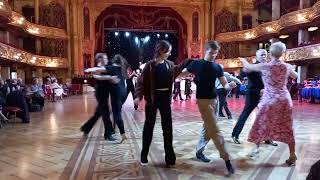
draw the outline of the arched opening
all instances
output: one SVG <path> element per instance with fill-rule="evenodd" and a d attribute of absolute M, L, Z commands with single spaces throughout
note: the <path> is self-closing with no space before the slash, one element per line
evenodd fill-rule
<path fill-rule="evenodd" d="M 176 59 L 172 59 L 177 63 L 182 61 L 183 59 L 187 57 L 187 24 L 179 14 L 171 8 L 165 7 L 137 6 L 117 5 L 112 5 L 104 10 L 97 18 L 95 24 L 96 41 L 96 45 L 95 52 L 107 52 L 108 45 L 109 44 L 105 42 L 108 41 L 107 35 L 111 32 L 117 31 L 121 32 L 126 31 L 142 32 L 165 33 L 170 33 L 174 34 L 177 41 L 176 52 L 177 50 L 177 55 Z"/>

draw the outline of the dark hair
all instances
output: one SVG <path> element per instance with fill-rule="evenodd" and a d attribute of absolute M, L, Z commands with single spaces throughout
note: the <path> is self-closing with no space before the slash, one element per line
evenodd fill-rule
<path fill-rule="evenodd" d="M 208 41 L 205 45 L 206 50 L 207 50 L 211 48 L 214 50 L 219 50 L 220 48 L 220 46 L 218 42 L 216 41 Z"/>
<path fill-rule="evenodd" d="M 112 62 L 113 63 L 119 65 L 120 65 L 122 73 L 122 74 L 126 79 L 127 75 L 127 69 L 129 65 L 127 61 L 126 61 L 124 57 L 119 54 L 117 54 L 113 57 Z"/>
<path fill-rule="evenodd" d="M 154 58 L 158 58 L 160 55 L 160 51 L 162 51 L 166 53 L 168 52 L 171 46 L 171 45 L 168 41 L 164 40 L 159 41 L 156 45 L 155 48 Z"/>

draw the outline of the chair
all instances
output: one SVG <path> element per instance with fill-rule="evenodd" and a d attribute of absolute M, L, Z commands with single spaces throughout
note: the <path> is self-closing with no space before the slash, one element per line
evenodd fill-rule
<path fill-rule="evenodd" d="M 23 111 L 18 107 L 4 107 L 2 111 L 7 113 L 7 116 L 9 119 L 10 115 L 11 113 L 13 116 L 14 123 L 16 123 L 16 121 L 17 113 Z"/>
<path fill-rule="evenodd" d="M 70 93 L 74 95 L 77 94 L 77 95 L 81 94 L 81 85 L 79 84 L 72 84 L 70 89 Z"/>
<path fill-rule="evenodd" d="M 45 97 L 49 100 L 52 100 L 53 98 L 53 92 L 50 86 L 49 85 L 45 85 L 44 90 Z"/>

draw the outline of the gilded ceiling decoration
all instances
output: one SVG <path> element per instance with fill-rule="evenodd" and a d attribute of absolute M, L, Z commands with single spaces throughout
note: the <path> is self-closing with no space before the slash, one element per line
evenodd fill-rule
<path fill-rule="evenodd" d="M 220 41 L 221 42 L 226 42 L 245 41 L 252 40 L 267 34 L 278 34 L 282 29 L 291 27 L 296 25 L 308 23 L 312 22 L 317 18 L 320 16 L 320 1 L 319 1 L 310 8 L 308 8 L 297 11 L 292 12 L 284 15 L 278 20 L 262 24 L 252 29 L 245 30 L 241 31 L 222 33 L 216 35 L 216 40 Z"/>

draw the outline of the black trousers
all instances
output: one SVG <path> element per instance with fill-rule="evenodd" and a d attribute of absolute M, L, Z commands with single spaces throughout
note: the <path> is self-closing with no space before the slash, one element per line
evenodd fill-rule
<path fill-rule="evenodd" d="M 99 118 L 102 116 L 103 121 L 105 129 L 105 133 L 104 134 L 105 138 L 112 134 L 113 129 L 112 127 L 112 123 L 110 119 L 110 112 L 108 103 L 109 93 L 108 91 L 102 90 L 96 90 L 95 96 L 98 104 L 97 105 L 96 110 L 94 114 L 81 128 L 85 133 L 89 133 Z"/>
<path fill-rule="evenodd" d="M 232 135 L 232 136 L 237 137 L 239 137 L 240 134 L 248 117 L 258 104 L 260 99 L 260 92 L 258 91 L 251 91 L 253 92 L 248 92 L 246 96 L 246 99 L 244 108 L 233 130 Z"/>
<path fill-rule="evenodd" d="M 32 98 L 32 102 L 33 102 L 40 105 L 42 109 L 43 106 L 44 108 L 44 102 L 45 100 L 43 99 L 45 98 L 39 95 L 34 95 Z"/>
<path fill-rule="evenodd" d="M 175 85 L 174 88 L 174 95 L 173 99 L 176 99 L 179 94 L 180 101 L 181 100 L 183 99 L 181 94 L 180 83 L 179 85 Z"/>
<path fill-rule="evenodd" d="M 132 84 L 127 83 L 127 87 L 126 100 L 128 96 L 130 92 L 131 92 L 133 99 L 135 99 L 134 94 L 135 96 L 135 90 L 133 82 Z"/>
<path fill-rule="evenodd" d="M 164 142 L 165 156 L 165 160 L 167 164 L 175 164 L 176 158 L 172 143 L 173 139 L 172 130 L 172 126 L 171 103 L 171 92 L 169 91 L 161 92 L 163 91 L 156 91 L 154 101 L 154 103 L 148 102 L 146 103 L 145 108 L 145 113 L 146 119 L 144 124 L 143 133 L 143 145 L 141 155 L 141 159 L 146 162 L 148 154 L 150 145 L 152 140 L 153 132 L 154 127 L 156 119 L 157 109 L 159 109 L 161 117 L 161 123 L 163 132 Z"/>
<path fill-rule="evenodd" d="M 111 88 L 110 92 L 111 102 L 113 117 L 115 123 L 119 129 L 121 135 L 125 133 L 124 126 L 124 125 L 121 112 L 122 112 L 122 106 L 125 101 L 125 98 L 126 90 L 121 88 L 118 88 L 114 87 L 116 88 Z"/>
<path fill-rule="evenodd" d="M 228 108 L 227 100 L 226 100 L 228 93 L 228 91 L 226 89 L 222 88 L 221 89 L 217 89 L 217 93 L 219 98 L 219 115 L 223 115 L 223 108 L 224 108 L 227 114 L 227 116 L 231 116 L 231 113 L 229 109 Z"/>

